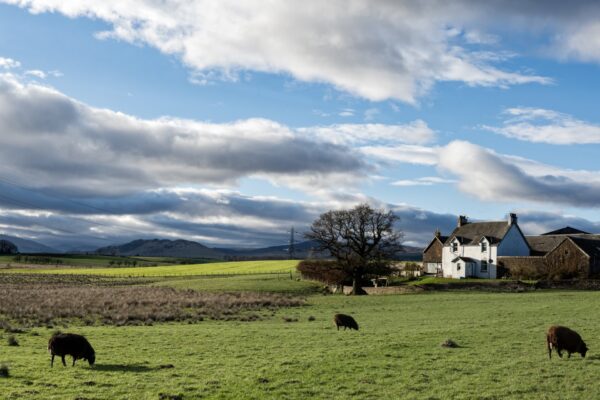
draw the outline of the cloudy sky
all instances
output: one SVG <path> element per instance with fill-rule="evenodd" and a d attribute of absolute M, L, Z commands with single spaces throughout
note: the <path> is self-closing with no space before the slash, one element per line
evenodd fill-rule
<path fill-rule="evenodd" d="M 285 243 L 291 226 L 301 231 L 321 212 L 365 202 L 397 211 L 407 244 L 423 245 L 437 228 L 450 231 L 459 213 L 479 220 L 504 218 L 508 212 L 518 212 L 524 232 L 534 234 L 568 225 L 600 232 L 600 3 L 589 1 L 446 1 L 338 0 L 323 1 L 147 0 L 0 0 L 0 233 L 32 239 L 65 250 L 97 247 L 142 237 L 183 238 L 217 246 L 259 246 Z"/>

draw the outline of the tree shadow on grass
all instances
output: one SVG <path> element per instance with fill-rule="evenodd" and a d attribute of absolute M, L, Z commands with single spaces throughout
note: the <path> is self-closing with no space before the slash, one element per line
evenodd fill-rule
<path fill-rule="evenodd" d="M 145 365 L 137 364 L 95 364 L 93 369 L 98 371 L 117 372 L 130 372 L 137 373 L 150 372 L 159 369 L 159 367 L 150 367 Z"/>

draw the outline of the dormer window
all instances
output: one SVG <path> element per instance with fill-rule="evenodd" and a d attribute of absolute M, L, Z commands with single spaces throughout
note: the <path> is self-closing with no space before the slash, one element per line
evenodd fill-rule
<path fill-rule="evenodd" d="M 452 242 L 452 252 L 457 252 L 458 250 L 458 243 L 455 241 L 456 242 Z"/>
<path fill-rule="evenodd" d="M 487 250 L 487 243 L 484 241 L 482 241 L 481 244 L 481 252 L 486 252 Z"/>

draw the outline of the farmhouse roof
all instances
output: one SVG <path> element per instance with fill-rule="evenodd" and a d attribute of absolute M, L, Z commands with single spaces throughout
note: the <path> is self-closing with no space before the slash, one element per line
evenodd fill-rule
<path fill-rule="evenodd" d="M 583 234 L 590 234 L 587 232 L 585 232 L 575 228 L 569 227 L 571 226 L 567 226 L 553 231 L 542 234 L 542 235 L 546 236 L 553 235 L 564 235 Z"/>
<path fill-rule="evenodd" d="M 484 237 L 486 237 L 490 243 L 494 244 L 500 242 L 504 237 L 510 228 L 511 226 L 505 221 L 493 221 L 491 222 L 482 222 L 468 223 L 456 228 L 455 229 L 445 243 L 447 246 L 456 237 L 461 244 L 476 244 Z"/>

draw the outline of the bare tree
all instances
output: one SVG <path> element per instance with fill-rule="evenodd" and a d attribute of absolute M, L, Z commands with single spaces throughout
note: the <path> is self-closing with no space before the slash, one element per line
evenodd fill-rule
<path fill-rule="evenodd" d="M 401 250 L 401 243 L 402 233 L 394 230 L 394 223 L 400 219 L 393 212 L 389 211 L 373 209 L 367 204 L 361 204 L 350 210 L 334 210 L 326 212 L 313 222 L 309 232 L 305 234 L 306 238 L 317 242 L 320 251 L 327 250 L 336 258 L 338 265 L 352 276 L 353 284 L 352 294 L 361 294 L 360 281 L 366 274 L 384 274 L 389 273 L 390 263 L 394 255 Z"/>

